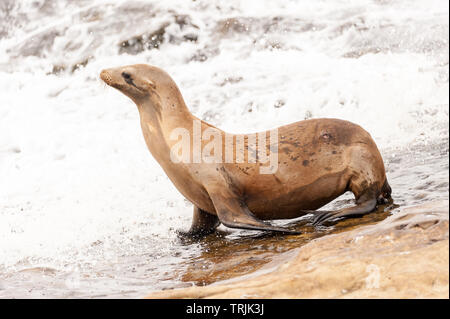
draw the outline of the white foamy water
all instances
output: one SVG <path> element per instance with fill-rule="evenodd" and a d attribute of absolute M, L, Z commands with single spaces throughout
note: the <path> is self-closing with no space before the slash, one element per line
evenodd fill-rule
<path fill-rule="evenodd" d="M 25 268 L 46 267 L 60 271 L 63 285 L 48 294 L 60 297 L 73 287 L 84 290 L 83 296 L 124 291 L 133 280 L 147 278 L 140 291 L 164 287 L 160 280 L 181 261 L 195 253 L 195 245 L 188 250 L 179 244 L 175 230 L 189 227 L 192 207 L 176 190 L 146 149 L 140 129 L 137 109 L 127 97 L 101 83 L 98 76 L 103 68 L 138 63 L 148 63 L 165 69 L 179 85 L 187 104 L 194 114 L 230 132 L 249 132 L 268 129 L 307 118 L 332 117 L 350 120 L 363 126 L 374 137 L 382 152 L 448 140 L 449 34 L 447 1 L 266 1 L 162 1 L 20 1 L 1 0 L 0 5 L 0 269 L 4 278 L 0 277 L 0 292 L 7 296 L 12 274 Z M 78 272 L 98 273 L 96 280 L 88 284 L 73 284 Z M 133 263 L 145 265 L 138 269 L 139 276 L 133 278 Z"/>

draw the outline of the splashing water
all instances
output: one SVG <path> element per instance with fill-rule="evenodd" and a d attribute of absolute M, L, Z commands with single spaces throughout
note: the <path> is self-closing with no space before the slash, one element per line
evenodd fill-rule
<path fill-rule="evenodd" d="M 203 0 L 191 1 L 53 1 L 47 0 L 19 1 L 3 0 L 0 7 L 0 296 L 140 296 L 151 290 L 177 286 L 183 281 L 183 263 L 197 258 L 204 247 L 199 243 L 181 243 L 174 230 L 189 227 L 192 207 L 177 191 L 148 152 L 140 131 L 138 113 L 132 102 L 117 91 L 105 87 L 98 78 L 101 69 L 135 63 L 148 63 L 165 69 L 179 85 L 188 106 L 195 115 L 230 132 L 248 132 L 271 129 L 284 124 L 314 117 L 335 117 L 359 123 L 373 136 L 385 157 L 389 178 L 398 204 L 409 204 L 448 196 L 448 94 L 449 86 L 448 1 L 296 1 L 280 0 L 268 2 L 231 0 L 224 3 Z M 239 240 L 248 232 L 234 231 L 230 236 Z"/>

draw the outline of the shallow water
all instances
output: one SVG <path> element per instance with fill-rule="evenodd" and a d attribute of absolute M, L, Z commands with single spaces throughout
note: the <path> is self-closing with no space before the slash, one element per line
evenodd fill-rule
<path fill-rule="evenodd" d="M 7 1 L 0 3 L 0 297 L 140 297 L 153 290 L 206 284 L 254 272 L 280 254 L 318 237 L 379 221 L 395 211 L 397 206 L 414 205 L 437 199 L 448 198 L 448 1 L 366 1 L 362 2 L 320 1 L 303 2 L 276 0 L 264 7 L 255 1 L 231 1 L 218 5 L 208 1 L 177 2 L 173 1 Z M 199 241 L 182 240 L 176 236 L 176 229 L 186 229 L 190 226 L 192 206 L 179 194 L 147 151 L 141 135 L 137 110 L 127 98 L 102 84 L 97 77 L 101 69 L 131 63 L 150 63 L 166 69 L 179 85 L 187 104 L 194 114 L 230 132 L 257 131 L 312 117 L 334 117 L 354 121 L 369 131 L 381 149 L 395 201 L 369 215 L 312 228 L 309 215 L 293 221 L 276 223 L 304 232 L 298 236 L 272 236 L 257 232 L 220 228 L 219 232 Z M 350 206 L 352 197 L 347 194 L 323 209 Z"/>

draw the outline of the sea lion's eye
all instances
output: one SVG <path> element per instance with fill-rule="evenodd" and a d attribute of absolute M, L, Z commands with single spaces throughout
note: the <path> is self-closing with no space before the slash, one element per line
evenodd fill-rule
<path fill-rule="evenodd" d="M 122 77 L 124 78 L 125 82 L 131 85 L 135 86 L 133 82 L 133 80 L 130 74 L 125 72 L 122 72 Z"/>

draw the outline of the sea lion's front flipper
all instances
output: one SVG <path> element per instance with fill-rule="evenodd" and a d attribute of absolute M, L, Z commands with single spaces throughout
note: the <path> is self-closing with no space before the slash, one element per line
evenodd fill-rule
<path fill-rule="evenodd" d="M 281 227 L 273 226 L 260 220 L 251 212 L 243 201 L 235 197 L 225 196 L 219 193 L 210 192 L 210 197 L 216 209 L 217 216 L 222 224 L 231 228 L 238 228 L 254 230 L 273 231 L 294 234 L 301 234 L 297 231 L 292 231 Z"/>
<path fill-rule="evenodd" d="M 178 231 L 178 234 L 184 237 L 193 237 L 197 238 L 205 236 L 215 231 L 215 230 L 220 224 L 219 218 L 215 215 L 209 213 L 201 209 L 194 205 L 193 213 L 193 217 L 192 224 L 190 230 L 186 232 L 184 231 Z"/>

